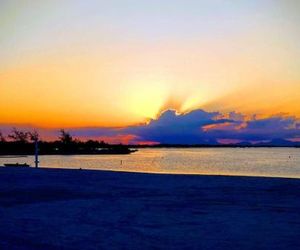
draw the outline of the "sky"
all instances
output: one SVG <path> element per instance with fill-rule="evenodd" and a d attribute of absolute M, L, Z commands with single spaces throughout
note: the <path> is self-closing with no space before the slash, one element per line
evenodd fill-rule
<path fill-rule="evenodd" d="M 35 127 L 50 131 L 60 128 L 67 128 L 83 131 L 89 136 L 88 128 L 97 129 L 97 136 L 111 140 L 124 140 L 144 142 L 167 142 L 162 138 L 141 134 L 132 128 L 150 128 L 170 112 L 174 114 L 171 126 L 181 117 L 186 117 L 194 111 L 214 114 L 209 124 L 203 124 L 201 118 L 197 118 L 197 128 L 207 135 L 218 128 L 213 122 L 234 113 L 243 116 L 243 126 L 251 126 L 250 121 L 261 121 L 290 120 L 295 129 L 291 135 L 276 131 L 278 138 L 298 140 L 300 85 L 300 2 L 296 0 L 254 0 L 250 1 L 216 0 L 207 1 L 195 0 L 171 0 L 159 1 L 129 0 L 91 1 L 67 0 L 63 1 L 53 0 L 34 1 L 26 0 L 0 0 L 0 129 L 5 130 L 10 126 Z M 205 140 L 220 140 L 226 142 L 233 140 L 271 140 L 269 136 L 249 138 L 226 134 L 226 129 L 236 133 L 237 129 L 229 126 L 235 119 L 229 119 L 218 134 Z M 188 119 L 173 136 L 168 135 L 169 141 L 181 132 L 182 142 L 200 142 L 205 135 L 182 134 L 182 126 L 190 128 L 192 122 Z M 269 134 L 267 126 L 261 133 Z"/>

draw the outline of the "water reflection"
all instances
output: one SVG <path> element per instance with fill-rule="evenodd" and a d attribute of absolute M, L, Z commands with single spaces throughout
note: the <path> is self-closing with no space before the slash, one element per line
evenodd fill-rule
<path fill-rule="evenodd" d="M 86 155 L 64 156 L 40 156 L 41 166 L 45 167 L 95 169 L 123 171 L 142 172 L 189 174 L 210 174 L 258 176 L 300 177 L 300 149 L 293 148 L 219 148 L 203 148 L 199 149 L 142 149 L 131 155 Z M 0 158 L 0 165 L 9 162 L 26 162 L 34 166 L 34 160 L 31 156 L 27 158 Z"/>

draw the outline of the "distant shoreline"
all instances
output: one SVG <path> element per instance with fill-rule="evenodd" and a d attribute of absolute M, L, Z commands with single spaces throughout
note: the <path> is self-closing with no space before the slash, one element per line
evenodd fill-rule
<path fill-rule="evenodd" d="M 55 155 L 60 156 L 85 155 L 127 155 L 135 152 L 134 149 L 173 149 L 171 148 L 182 149 L 194 148 L 198 149 L 213 148 L 219 149 L 226 148 L 236 149 L 234 148 L 244 148 L 242 149 L 253 148 L 300 148 L 300 146 L 245 146 L 225 145 L 126 145 L 129 149 L 133 150 L 133 151 L 129 153 L 125 152 L 125 153 L 121 152 L 121 153 L 117 152 L 109 153 L 86 152 L 78 153 L 55 153 L 57 152 L 49 153 L 39 153 L 39 155 Z M 27 153 L 21 154 L 17 152 L 16 153 L 10 152 L 9 154 L 4 152 L 0 152 L 0 158 L 15 158 L 20 157 L 20 158 L 28 156 L 32 156 L 35 154 L 33 153 Z"/>
<path fill-rule="evenodd" d="M 300 148 L 300 146 L 294 146 L 288 145 L 290 146 L 282 145 L 238 145 L 178 145 L 164 144 L 161 144 L 157 145 L 126 145 L 130 148 Z"/>

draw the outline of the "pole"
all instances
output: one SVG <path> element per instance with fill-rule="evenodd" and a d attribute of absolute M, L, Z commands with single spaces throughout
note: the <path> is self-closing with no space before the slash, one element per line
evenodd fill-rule
<path fill-rule="evenodd" d="M 38 168 L 39 163 L 38 154 L 38 139 L 35 139 L 35 168 Z"/>

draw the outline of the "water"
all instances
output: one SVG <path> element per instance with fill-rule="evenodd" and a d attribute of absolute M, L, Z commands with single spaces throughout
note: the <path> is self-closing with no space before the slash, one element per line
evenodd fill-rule
<path fill-rule="evenodd" d="M 157 173 L 192 174 L 234 175 L 253 176 L 261 176 L 284 177 L 300 178 L 300 148 L 189 148 L 187 149 L 141 149 L 136 153 L 129 155 L 86 155 L 64 156 L 40 156 L 41 167 L 59 168 L 92 169 L 122 171 Z M 0 165 L 7 163 L 28 163 L 34 166 L 34 156 L 29 156 L 25 158 L 10 158 L 4 157 L 0 158 Z"/>

